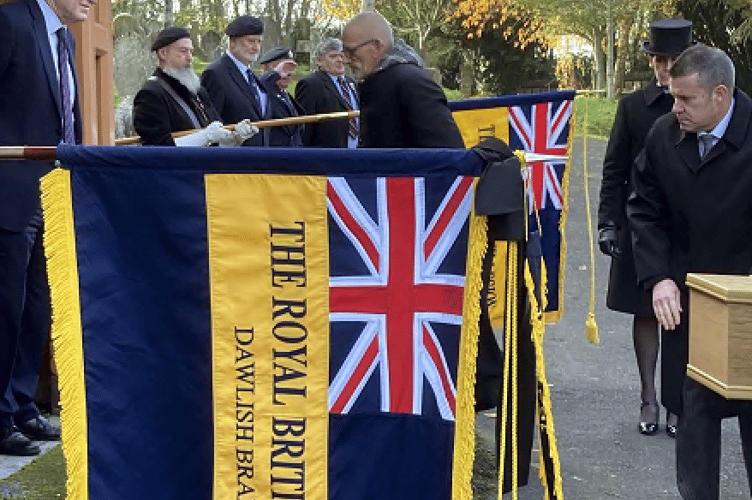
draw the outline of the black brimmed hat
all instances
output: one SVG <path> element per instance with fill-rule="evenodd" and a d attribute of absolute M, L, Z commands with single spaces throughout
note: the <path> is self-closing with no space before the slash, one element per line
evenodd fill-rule
<path fill-rule="evenodd" d="M 258 18 L 248 15 L 241 15 L 227 25 L 225 32 L 229 37 L 236 37 L 250 35 L 259 35 L 263 34 L 263 22 Z"/>
<path fill-rule="evenodd" d="M 666 19 L 650 23 L 650 40 L 643 42 L 643 50 L 650 55 L 676 56 L 693 44 L 692 37 L 692 22 L 681 19 Z"/>
<path fill-rule="evenodd" d="M 268 51 L 261 55 L 257 62 L 260 64 L 265 64 L 270 63 L 277 60 L 284 59 L 293 59 L 294 56 L 291 50 L 286 47 L 276 47 Z"/>
<path fill-rule="evenodd" d="M 177 26 L 171 26 L 164 29 L 158 33 L 151 47 L 151 51 L 156 51 L 178 40 L 185 38 L 191 38 L 190 32 L 185 28 Z"/>

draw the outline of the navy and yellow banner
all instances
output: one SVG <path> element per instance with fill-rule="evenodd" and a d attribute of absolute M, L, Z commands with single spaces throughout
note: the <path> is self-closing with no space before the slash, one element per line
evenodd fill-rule
<path fill-rule="evenodd" d="M 473 392 L 479 316 L 480 266 L 486 242 L 484 219 L 472 213 L 473 190 L 483 164 L 474 152 L 461 150 L 367 151 L 230 148 L 122 148 L 59 146 L 57 155 L 64 166 L 43 179 L 43 198 L 54 320 L 54 344 L 60 379 L 69 500 L 196 499 L 469 499 L 474 439 Z"/>
<path fill-rule="evenodd" d="M 512 150 L 525 152 L 526 162 L 524 173 L 529 204 L 530 226 L 534 233 L 531 237 L 540 240 L 543 259 L 546 267 L 547 290 L 545 303 L 546 321 L 553 322 L 560 320 L 563 308 L 563 270 L 565 265 L 566 247 L 565 228 L 568 209 L 569 161 L 573 136 L 570 125 L 573 109 L 574 91 L 557 91 L 543 93 L 514 95 L 454 101 L 449 104 L 467 147 L 471 147 L 487 137 L 494 137 L 504 140 Z"/>

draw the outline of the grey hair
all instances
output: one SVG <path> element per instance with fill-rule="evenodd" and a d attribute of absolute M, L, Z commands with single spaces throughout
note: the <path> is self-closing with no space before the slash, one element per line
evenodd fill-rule
<path fill-rule="evenodd" d="M 729 92 L 734 92 L 735 70 L 733 62 L 724 51 L 699 43 L 686 49 L 673 63 L 668 74 L 673 78 L 688 76 L 697 73 L 700 86 L 709 93 L 718 85 L 723 85 L 728 88 Z"/>
<path fill-rule="evenodd" d="M 324 56 L 328 53 L 334 51 L 342 51 L 343 47 L 341 40 L 334 38 L 326 38 L 317 45 L 314 52 L 314 59 L 318 59 Z"/>

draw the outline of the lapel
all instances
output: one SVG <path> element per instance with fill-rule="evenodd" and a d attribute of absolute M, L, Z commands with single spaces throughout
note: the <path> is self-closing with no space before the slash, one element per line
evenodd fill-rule
<path fill-rule="evenodd" d="M 37 48 L 43 63 L 44 68 L 51 91 L 54 98 L 59 115 L 62 108 L 58 78 L 53 59 L 48 35 L 46 29 L 46 25 L 41 11 L 35 0 L 25 0 L 29 9 L 33 31 L 37 42 Z"/>
<path fill-rule="evenodd" d="M 344 98 L 338 86 L 332 80 L 328 73 L 320 70 L 319 73 L 319 77 L 324 83 L 324 84 L 336 97 L 341 106 L 346 110 L 348 109 L 347 103 Z"/>
<path fill-rule="evenodd" d="M 747 135 L 750 124 L 750 114 L 752 111 L 752 106 L 749 99 L 746 94 L 736 88 L 734 94 L 735 102 L 735 106 L 726 130 L 723 136 L 713 147 L 701 163 L 699 160 L 699 152 L 696 135 L 694 134 L 685 134 L 685 139 L 681 142 L 693 143 L 696 160 L 692 164 L 688 163 L 693 172 L 696 172 L 711 161 L 720 156 L 728 149 L 735 150 L 739 150 L 743 144 Z M 680 142 L 682 159 L 687 162 L 690 152 L 690 146 L 682 146 Z M 687 140 L 690 136 L 694 140 Z"/>
<path fill-rule="evenodd" d="M 244 75 L 240 71 L 232 59 L 225 53 L 222 56 L 223 63 L 230 77 L 234 82 L 256 112 L 257 116 L 261 117 L 261 111 L 258 106 L 255 99 L 250 95 L 251 88 Z"/>
<path fill-rule="evenodd" d="M 696 134 L 679 131 L 679 139 L 676 145 L 676 149 L 679 156 L 682 160 L 693 173 L 696 173 L 700 167 L 699 148 Z M 678 121 L 676 125 L 678 129 Z"/>

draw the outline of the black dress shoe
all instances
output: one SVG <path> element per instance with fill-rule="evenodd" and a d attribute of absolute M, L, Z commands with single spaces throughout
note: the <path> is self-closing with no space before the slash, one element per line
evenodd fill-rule
<path fill-rule="evenodd" d="M 652 404 L 644 402 L 641 405 L 640 421 L 638 427 L 639 432 L 644 435 L 654 435 L 658 429 L 659 408 L 657 404 Z"/>
<path fill-rule="evenodd" d="M 38 416 L 21 423 L 17 423 L 17 426 L 23 434 L 32 440 L 41 441 L 55 441 L 61 439 L 61 432 L 60 428 L 52 424 L 44 417 L 38 414 Z"/>
<path fill-rule="evenodd" d="M 666 421 L 666 432 L 669 437 L 675 438 L 677 433 L 677 429 L 678 419 L 675 418 L 675 415 L 668 413 Z M 672 420 L 672 416 L 674 417 Z"/>
<path fill-rule="evenodd" d="M 677 433 L 677 426 L 672 424 L 667 423 L 666 426 L 666 432 L 669 437 L 675 438 Z"/>
<path fill-rule="evenodd" d="M 13 428 L 5 432 L 0 439 L 0 455 L 25 456 L 29 456 L 38 455 L 41 451 L 38 445 L 35 444 L 17 429 Z"/>

